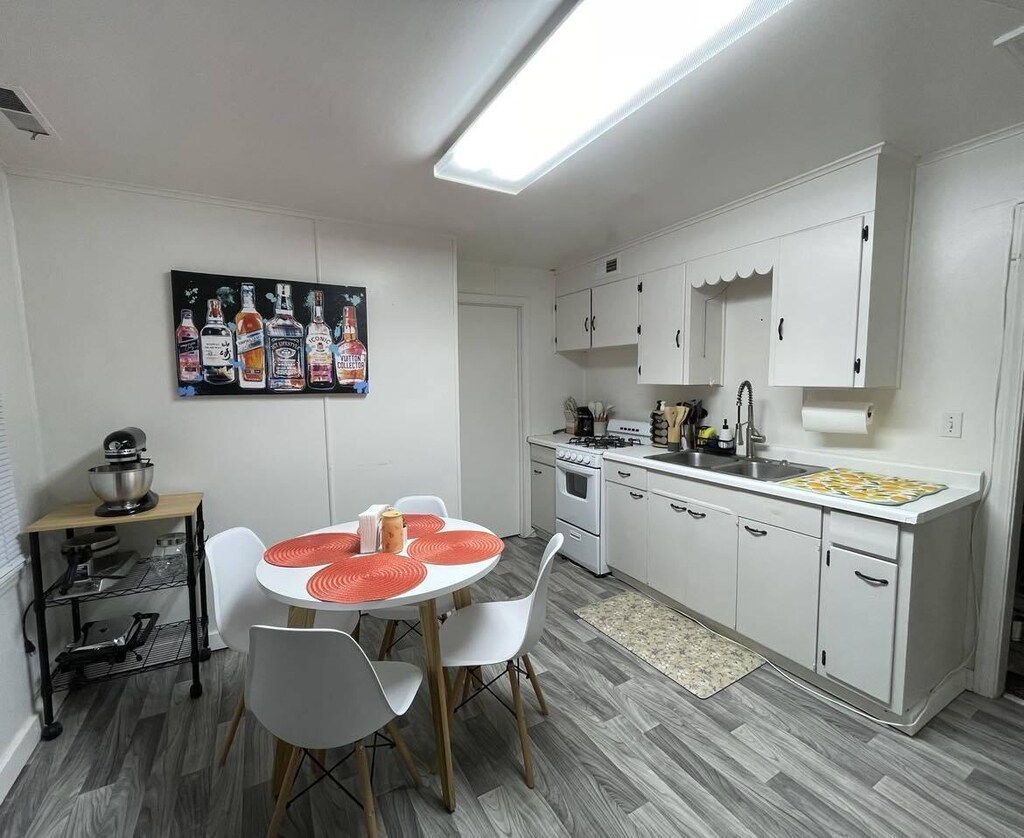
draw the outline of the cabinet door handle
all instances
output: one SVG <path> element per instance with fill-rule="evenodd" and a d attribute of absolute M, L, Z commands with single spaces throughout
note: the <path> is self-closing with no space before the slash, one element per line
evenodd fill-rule
<path fill-rule="evenodd" d="M 536 475 L 541 475 L 544 473 L 540 470 L 534 469 L 533 472 Z"/>
<path fill-rule="evenodd" d="M 769 533 L 765 530 L 753 528 L 747 525 L 744 525 L 744 529 L 749 533 L 754 536 L 759 537 L 765 536 Z"/>
<path fill-rule="evenodd" d="M 677 512 L 683 512 L 687 511 L 686 508 L 672 503 L 670 503 L 670 508 Z"/>
<path fill-rule="evenodd" d="M 620 470 L 617 473 L 619 477 L 626 478 L 632 475 L 630 472 L 625 472 Z"/>
<path fill-rule="evenodd" d="M 889 580 L 876 578 L 864 574 L 859 571 L 855 571 L 855 575 L 859 578 L 869 583 L 877 585 L 881 587 L 887 586 L 889 584 Z"/>
<path fill-rule="evenodd" d="M 706 513 L 699 513 L 692 510 L 687 510 L 688 514 L 692 517 L 696 519 L 702 519 L 706 517 Z"/>
<path fill-rule="evenodd" d="M 675 337 L 675 344 L 677 348 L 681 348 L 680 337 L 681 339 L 681 329 L 677 331 Z"/>
<path fill-rule="evenodd" d="M 585 317 L 584 320 L 584 327 L 585 331 L 589 332 L 589 318 Z"/>
<path fill-rule="evenodd" d="M 780 318 L 778 326 L 778 338 L 781 342 L 783 339 L 783 328 L 784 318 Z"/>
<path fill-rule="evenodd" d="M 630 496 L 634 499 L 641 499 L 644 497 L 643 494 L 634 492 L 629 492 Z"/>
<path fill-rule="evenodd" d="M 590 321 L 591 331 L 594 331 L 596 328 L 596 315 L 592 315 L 594 316 L 591 316 Z"/>

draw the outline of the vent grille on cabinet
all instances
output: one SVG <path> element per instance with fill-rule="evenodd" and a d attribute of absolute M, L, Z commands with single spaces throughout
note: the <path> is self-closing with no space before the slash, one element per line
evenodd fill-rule
<path fill-rule="evenodd" d="M 37 136 L 56 136 L 51 125 L 34 105 L 21 88 L 14 87 L 10 88 L 0 86 L 0 112 L 7 116 L 16 129 L 32 134 L 32 140 Z"/>
<path fill-rule="evenodd" d="M 618 260 L 616 256 L 605 261 L 605 274 L 617 272 L 618 267 Z"/>
<path fill-rule="evenodd" d="M 596 280 L 610 276 L 614 276 L 619 272 L 620 266 L 619 255 L 608 256 L 596 262 L 594 266 Z"/>

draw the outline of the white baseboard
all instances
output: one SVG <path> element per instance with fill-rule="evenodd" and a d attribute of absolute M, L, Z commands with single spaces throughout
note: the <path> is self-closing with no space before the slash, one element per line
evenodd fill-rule
<path fill-rule="evenodd" d="M 222 641 L 218 631 L 211 629 L 208 636 L 209 640 L 209 644 L 211 651 L 214 651 L 226 648 L 226 644 Z"/>
<path fill-rule="evenodd" d="M 38 715 L 33 714 L 25 719 L 23 724 L 10 743 L 0 756 L 0 800 L 4 799 L 32 754 L 35 747 L 40 740 L 40 727 Z"/>

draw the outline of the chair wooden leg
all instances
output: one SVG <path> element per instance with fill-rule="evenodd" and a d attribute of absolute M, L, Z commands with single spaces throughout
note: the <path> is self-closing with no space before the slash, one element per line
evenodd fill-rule
<path fill-rule="evenodd" d="M 397 625 L 397 621 L 393 620 L 388 620 L 385 629 L 378 655 L 378 660 L 386 660 L 394 641 Z"/>
<path fill-rule="evenodd" d="M 514 706 L 523 756 L 526 785 L 530 788 L 534 788 L 534 780 L 531 751 L 520 687 L 518 671 L 513 662 L 508 662 L 507 670 L 510 680 Z"/>
<path fill-rule="evenodd" d="M 267 834 L 267 838 L 276 838 L 283 819 L 291 790 L 297 773 L 303 752 L 301 748 L 293 747 L 278 795 L 276 804 Z"/>
<path fill-rule="evenodd" d="M 377 831 L 375 807 L 369 767 L 364 746 L 361 742 L 355 745 L 355 757 L 358 775 L 358 782 L 363 803 L 367 833 L 370 838 L 376 838 Z"/>
<path fill-rule="evenodd" d="M 244 694 L 240 697 L 236 706 L 223 744 L 218 759 L 218 766 L 223 767 L 225 763 L 237 731 L 237 729 L 245 711 Z"/>
<path fill-rule="evenodd" d="M 527 673 L 529 679 L 533 687 L 537 699 L 541 714 L 547 716 L 549 711 L 537 676 L 528 655 L 524 654 L 522 657 Z"/>
<path fill-rule="evenodd" d="M 449 720 L 453 716 L 455 709 L 460 700 L 460 696 L 465 693 L 465 687 L 468 671 L 466 667 L 461 667 L 457 670 L 454 682 L 448 695 L 448 706 Z"/>
<path fill-rule="evenodd" d="M 394 742 L 400 756 L 416 786 L 421 785 L 421 778 L 410 751 L 396 724 L 393 720 L 386 724 L 385 728 L 389 736 Z"/>

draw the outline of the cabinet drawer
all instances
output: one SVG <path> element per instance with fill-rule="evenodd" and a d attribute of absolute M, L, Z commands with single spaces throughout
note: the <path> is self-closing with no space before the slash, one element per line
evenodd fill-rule
<path fill-rule="evenodd" d="M 822 511 L 819 507 L 777 498 L 750 491 L 717 485 L 651 471 L 648 481 L 648 487 L 651 491 L 728 509 L 740 516 L 817 538 L 821 537 Z"/>
<path fill-rule="evenodd" d="M 555 466 L 555 450 L 541 445 L 530 443 L 530 455 L 531 461 L 551 466 Z"/>
<path fill-rule="evenodd" d="M 648 489 L 648 474 L 646 469 L 626 464 L 608 461 L 604 462 L 604 474 L 607 481 L 643 490 Z"/>
<path fill-rule="evenodd" d="M 828 513 L 828 539 L 830 544 L 845 547 L 865 553 L 893 560 L 898 558 L 899 525 L 893 522 L 869 518 L 863 516 L 834 511 Z"/>

